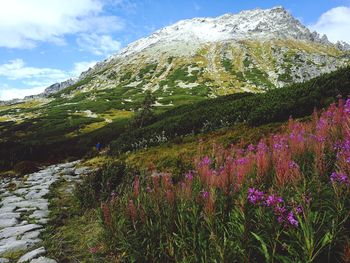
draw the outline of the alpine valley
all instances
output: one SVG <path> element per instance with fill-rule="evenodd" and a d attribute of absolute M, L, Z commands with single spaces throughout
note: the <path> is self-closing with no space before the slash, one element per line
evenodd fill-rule
<path fill-rule="evenodd" d="M 331 43 L 327 37 L 311 31 L 281 6 L 270 9 L 255 9 L 213 18 L 195 18 L 177 22 L 133 43 L 84 72 L 79 77 L 50 85 L 43 93 L 16 100 L 0 102 L 0 262 L 308 262 L 349 262 L 350 254 L 349 224 L 350 168 L 350 45 L 345 42 Z"/>

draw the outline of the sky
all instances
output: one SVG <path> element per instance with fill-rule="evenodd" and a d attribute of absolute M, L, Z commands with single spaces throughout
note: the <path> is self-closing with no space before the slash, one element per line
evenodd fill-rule
<path fill-rule="evenodd" d="M 258 0 L 248 0 L 244 1 L 232 0 L 0 0 L 0 100 L 7 100 L 40 93 L 51 84 L 75 77 L 96 63 L 119 51 L 128 44 L 161 28 L 172 24 L 182 19 L 198 17 L 213 17 L 222 15 L 226 13 L 236 13 L 242 10 L 258 8 L 270 8 L 276 6 L 283 6 L 304 24 L 310 28 L 328 36 L 331 41 L 335 42 L 339 40 L 350 42 L 350 0 L 296 0 L 292 1 Z"/>

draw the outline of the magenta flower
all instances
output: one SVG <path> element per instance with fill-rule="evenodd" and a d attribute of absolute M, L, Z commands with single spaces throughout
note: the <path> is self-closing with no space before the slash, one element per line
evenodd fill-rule
<path fill-rule="evenodd" d="M 260 202 L 264 201 L 265 197 L 263 192 L 258 190 L 254 188 L 249 188 L 248 191 L 248 196 L 247 198 L 250 203 L 255 204 L 259 203 Z"/>
<path fill-rule="evenodd" d="M 294 217 L 294 215 L 292 211 L 290 213 L 289 211 L 287 218 L 290 225 L 293 226 L 297 227 L 298 226 L 298 222 Z"/>
<path fill-rule="evenodd" d="M 333 172 L 330 177 L 330 180 L 334 183 L 349 184 L 349 179 L 347 175 L 342 173 Z"/>
<path fill-rule="evenodd" d="M 209 192 L 207 191 L 202 191 L 201 194 L 204 199 L 205 199 L 209 198 Z"/>
<path fill-rule="evenodd" d="M 273 207 L 279 205 L 277 204 L 283 203 L 283 199 L 282 198 L 275 195 L 269 195 L 266 200 L 266 205 L 270 207 L 271 206 Z"/>
<path fill-rule="evenodd" d="M 211 159 L 207 156 L 206 156 L 202 159 L 201 164 L 204 165 L 210 165 L 211 163 Z"/>
<path fill-rule="evenodd" d="M 193 181 L 193 176 L 192 171 L 189 171 L 185 176 L 186 179 L 191 181 L 192 179 Z"/>

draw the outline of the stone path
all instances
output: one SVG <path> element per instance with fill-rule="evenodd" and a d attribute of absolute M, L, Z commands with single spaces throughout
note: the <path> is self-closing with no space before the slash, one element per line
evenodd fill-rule
<path fill-rule="evenodd" d="M 79 175 L 86 172 L 89 168 L 75 168 L 79 161 L 69 163 L 50 166 L 36 173 L 28 175 L 22 179 L 4 179 L 0 180 L 0 263 L 10 262 L 11 255 L 15 254 L 21 256 L 17 262 L 44 263 L 54 263 L 57 261 L 45 257 L 46 250 L 41 245 L 40 235 L 48 221 L 49 211 L 49 199 L 46 197 L 50 190 L 50 186 L 59 179 L 63 178 L 69 182 L 73 186 L 75 181 L 79 180 Z"/>

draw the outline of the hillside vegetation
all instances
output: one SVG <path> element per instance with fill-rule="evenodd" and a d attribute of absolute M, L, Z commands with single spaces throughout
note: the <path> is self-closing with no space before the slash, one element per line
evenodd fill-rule
<path fill-rule="evenodd" d="M 175 179 L 171 173 L 165 173 L 154 168 L 140 174 L 130 170 L 122 162 L 115 162 L 94 175 L 87 177 L 78 188 L 76 193 L 81 209 L 89 211 L 96 209 L 100 211 L 102 231 L 91 251 L 92 257 L 131 262 L 229 262 L 346 262 L 350 255 L 349 225 L 350 169 L 349 163 L 350 119 L 350 99 L 331 105 L 326 111 L 314 112 L 308 121 L 301 122 L 290 119 L 282 132 L 262 137 L 258 142 L 251 144 L 233 144 L 227 148 L 219 144 L 213 145 L 211 151 L 198 150 L 192 160 L 194 167 Z"/>
<path fill-rule="evenodd" d="M 321 108 L 330 104 L 339 95 L 346 95 L 350 93 L 350 70 L 345 68 L 309 81 L 302 84 L 294 84 L 288 87 L 268 91 L 262 94 L 240 93 L 202 101 L 186 105 L 175 107 L 169 110 L 156 108 L 156 118 L 151 124 L 140 129 L 128 129 L 130 119 L 134 112 L 123 110 L 113 103 L 117 98 L 102 102 L 98 101 L 81 103 L 70 101 L 64 103 L 64 99 L 59 99 L 27 107 L 21 105 L 5 108 L 0 112 L 1 116 L 19 111 L 25 114 L 37 113 L 32 118 L 15 121 L 0 122 L 1 139 L 0 144 L 0 166 L 2 170 L 10 169 L 17 163 L 22 161 L 55 162 L 66 159 L 79 158 L 92 152 L 93 146 L 98 142 L 102 142 L 106 146 L 110 141 L 114 140 L 110 148 L 111 153 L 118 154 L 161 144 L 177 138 L 183 141 L 183 136 L 209 132 L 225 127 L 231 127 L 241 123 L 253 126 L 274 122 L 286 121 L 290 116 L 301 117 L 310 114 L 314 108 Z"/>

